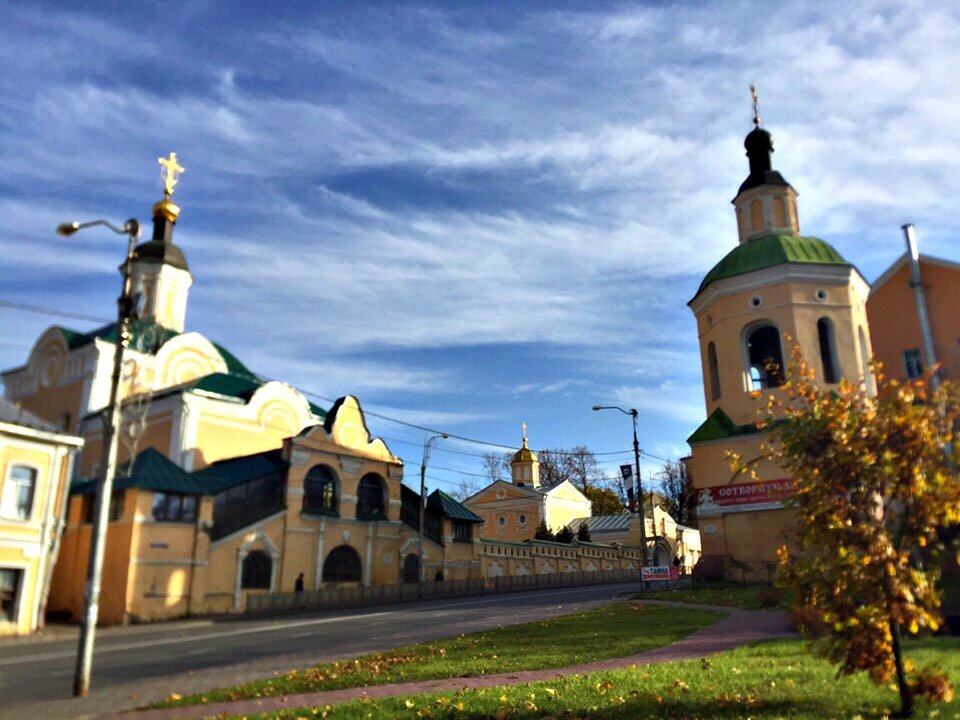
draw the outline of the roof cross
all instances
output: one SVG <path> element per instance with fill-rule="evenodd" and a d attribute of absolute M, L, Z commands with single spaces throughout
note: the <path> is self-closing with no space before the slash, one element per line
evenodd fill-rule
<path fill-rule="evenodd" d="M 178 182 L 180 175 L 186 170 L 178 162 L 177 156 L 175 152 L 171 152 L 168 158 L 158 158 L 158 162 L 162 166 L 161 175 L 161 179 L 164 185 L 164 192 L 167 197 L 173 194 L 174 188 Z"/>
<path fill-rule="evenodd" d="M 751 82 L 750 89 L 752 99 L 754 116 L 753 121 L 756 127 L 760 127 L 762 123 L 759 108 L 759 97 L 755 84 Z"/>
<path fill-rule="evenodd" d="M 525 421 L 521 423 L 521 426 L 523 434 L 523 440 L 526 441 L 527 439 L 526 431 L 527 429 L 527 425 Z"/>

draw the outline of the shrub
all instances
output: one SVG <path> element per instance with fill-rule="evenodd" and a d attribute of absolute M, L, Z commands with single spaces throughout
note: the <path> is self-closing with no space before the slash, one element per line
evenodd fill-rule
<path fill-rule="evenodd" d="M 757 594 L 758 601 L 761 607 L 766 608 L 776 608 L 782 605 L 785 595 L 785 591 L 776 587 L 766 587 L 759 590 Z"/>

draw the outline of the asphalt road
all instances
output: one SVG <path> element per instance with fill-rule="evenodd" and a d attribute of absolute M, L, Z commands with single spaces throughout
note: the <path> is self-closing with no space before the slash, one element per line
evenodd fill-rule
<path fill-rule="evenodd" d="M 349 658 L 356 654 L 569 613 L 607 603 L 620 596 L 639 590 L 639 584 L 617 584 L 493 595 L 332 612 L 290 615 L 269 619 L 204 620 L 107 630 L 101 633 L 96 644 L 91 696 L 76 700 L 71 694 L 76 648 L 75 632 L 61 640 L 0 644 L 0 718 L 88 718 L 164 698 L 173 692 L 185 694 L 242 682 L 322 661 Z"/>

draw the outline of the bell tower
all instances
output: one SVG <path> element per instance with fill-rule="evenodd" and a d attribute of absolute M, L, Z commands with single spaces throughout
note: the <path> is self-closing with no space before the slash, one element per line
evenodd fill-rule
<path fill-rule="evenodd" d="M 761 124 L 756 89 L 752 87 L 754 123 L 744 142 L 750 168 L 734 199 L 739 241 L 706 275 L 688 304 L 696 318 L 704 382 L 705 420 L 688 439 L 692 451 L 687 463 L 699 494 L 698 507 L 704 562 L 716 564 L 711 571 L 740 579 L 733 567 L 749 567 L 762 580 L 763 568 L 776 561 L 776 548 L 791 539 L 792 511 L 781 502 L 790 494 L 790 482 L 783 469 L 766 460 L 753 467 L 757 480 L 734 475 L 724 453 L 733 451 L 749 461 L 760 456 L 759 445 L 767 440 L 767 432 L 755 426 L 759 401 L 788 399 L 782 387 L 788 379 L 791 352 L 796 345 L 819 383 L 829 387 L 844 379 L 872 386 L 867 359 L 870 355 L 865 303 L 870 287 L 854 266 L 825 241 L 800 234 L 795 190 L 772 165 L 773 137 Z M 740 485 L 734 493 L 729 486 Z"/>
<path fill-rule="evenodd" d="M 513 483 L 519 485 L 526 485 L 535 488 L 540 486 L 539 463 L 536 453 L 529 449 L 526 433 L 527 426 L 525 422 L 521 424 L 523 431 L 522 448 L 514 454 L 511 463 L 511 471 Z"/>
<path fill-rule="evenodd" d="M 183 169 L 178 162 L 176 153 L 171 153 L 169 157 L 159 159 L 162 169 L 161 174 L 164 185 L 164 198 L 153 206 L 153 233 L 151 239 L 136 248 L 132 268 L 133 293 L 142 293 L 143 303 L 141 318 L 178 332 L 184 331 L 188 294 L 193 279 L 183 252 L 173 241 L 174 228 L 181 209 L 170 200 Z"/>

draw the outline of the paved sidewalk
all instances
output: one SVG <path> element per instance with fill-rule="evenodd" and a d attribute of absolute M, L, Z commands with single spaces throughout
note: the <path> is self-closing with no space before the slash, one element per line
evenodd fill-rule
<path fill-rule="evenodd" d="M 133 711 L 102 717 L 106 720 L 183 720 L 223 715 L 245 715 L 286 709 L 332 705 L 362 698 L 373 699 L 427 693 L 464 690 L 522 684 L 554 679 L 571 675 L 679 660 L 698 658 L 761 640 L 793 635 L 784 613 L 775 611 L 750 611 L 733 608 L 706 605 L 682 604 L 691 608 L 720 611 L 726 613 L 727 617 L 673 644 L 636 655 L 553 669 L 521 671 L 501 674 L 452 678 L 344 689 L 304 694 L 147 711 Z M 682 605 L 656 601 L 639 601 L 651 604 Z"/>

